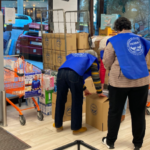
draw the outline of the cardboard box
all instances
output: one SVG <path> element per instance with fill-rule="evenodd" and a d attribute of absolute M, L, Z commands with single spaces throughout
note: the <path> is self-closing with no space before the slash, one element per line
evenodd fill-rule
<path fill-rule="evenodd" d="M 53 58 L 54 60 L 53 55 L 53 51 L 52 50 L 44 49 L 44 51 L 43 56 L 44 54 L 43 61 L 46 65 L 47 64 L 53 65 Z"/>
<path fill-rule="evenodd" d="M 60 50 L 65 52 L 65 37 L 64 33 L 44 33 L 42 37 L 43 49 L 56 50 Z M 74 34 L 68 34 L 67 32 L 66 37 L 66 47 L 67 51 L 77 50 L 75 49 L 77 49 L 76 44 L 76 36 L 75 32 Z"/>
<path fill-rule="evenodd" d="M 86 86 L 90 93 L 96 93 L 96 91 L 95 86 L 91 77 L 90 77 L 85 80 L 85 84 L 84 85 Z"/>
<path fill-rule="evenodd" d="M 65 105 L 65 109 L 63 118 L 63 122 L 71 120 L 71 111 L 72 101 L 72 97 L 71 92 L 68 92 L 67 101 Z M 57 93 L 53 93 L 52 96 L 52 118 L 55 119 L 55 113 L 56 101 Z M 86 111 L 86 107 L 85 109 L 86 105 L 86 101 L 84 100 L 86 100 L 84 97 L 83 102 L 83 108 L 82 112 L 85 113 Z"/>
<path fill-rule="evenodd" d="M 107 124 L 108 116 L 109 102 L 107 97 L 103 97 L 99 98 L 97 94 L 93 94 L 86 97 L 86 123 L 100 130 L 101 131 L 107 131 Z"/>
<path fill-rule="evenodd" d="M 63 33 L 57 34 L 59 33 L 55 33 L 53 39 L 54 37 L 54 49 L 57 50 L 65 51 L 65 35 Z M 77 50 L 75 49 L 77 49 L 76 44 L 76 34 L 75 33 L 73 34 L 66 34 L 66 45 L 67 51 Z"/>
<path fill-rule="evenodd" d="M 81 53 L 85 53 L 86 50 L 79 50 L 76 52 Z"/>
<path fill-rule="evenodd" d="M 53 64 L 56 66 L 61 66 L 66 60 L 66 53 L 61 51 L 54 51 L 53 54 Z M 71 54 L 72 53 L 77 53 L 77 51 L 75 50 L 71 50 L 73 51 L 67 51 L 67 55 Z"/>
<path fill-rule="evenodd" d="M 45 69 L 49 69 L 53 70 L 53 65 L 50 63 L 43 63 L 44 70 Z"/>
<path fill-rule="evenodd" d="M 47 49 L 50 50 L 54 49 L 54 42 L 53 33 L 44 33 L 42 36 L 42 43 L 43 49 Z"/>
<path fill-rule="evenodd" d="M 77 33 L 77 49 L 79 50 L 83 50 L 90 49 L 89 44 L 88 38 L 89 34 L 87 33 Z"/>

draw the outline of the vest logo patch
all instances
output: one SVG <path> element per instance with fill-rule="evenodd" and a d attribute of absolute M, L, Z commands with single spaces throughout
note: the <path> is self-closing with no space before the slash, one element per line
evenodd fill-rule
<path fill-rule="evenodd" d="M 134 55 L 142 55 L 144 51 L 142 44 L 139 37 L 134 37 L 130 38 L 127 42 L 127 47 L 129 52 Z"/>
<path fill-rule="evenodd" d="M 88 54 L 86 53 L 73 53 L 71 54 L 75 57 L 87 57 Z"/>

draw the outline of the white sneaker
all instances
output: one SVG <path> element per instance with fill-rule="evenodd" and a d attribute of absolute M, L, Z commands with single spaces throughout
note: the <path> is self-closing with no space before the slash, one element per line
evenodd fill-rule
<path fill-rule="evenodd" d="M 115 149 L 114 145 L 108 145 L 107 142 L 107 137 L 103 137 L 102 142 L 103 144 L 107 146 L 108 149 Z"/>

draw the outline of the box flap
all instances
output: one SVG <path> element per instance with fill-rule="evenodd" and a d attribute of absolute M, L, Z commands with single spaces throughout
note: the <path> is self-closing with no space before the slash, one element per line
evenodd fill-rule
<path fill-rule="evenodd" d="M 104 103 L 108 101 L 108 97 L 100 97 L 96 94 L 93 94 L 86 96 L 91 99 L 97 100 L 101 103 Z"/>

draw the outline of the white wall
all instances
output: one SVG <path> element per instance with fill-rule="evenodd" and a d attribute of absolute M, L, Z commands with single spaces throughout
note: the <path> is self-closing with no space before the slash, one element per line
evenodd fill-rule
<path fill-rule="evenodd" d="M 70 0 L 69 2 L 60 0 L 53 0 L 53 9 L 64 9 L 64 11 L 77 11 L 77 1 L 79 0 Z M 64 20 L 63 17 L 63 13 L 61 12 L 54 12 L 54 22 L 63 22 L 61 23 L 54 23 L 54 32 L 57 33 L 63 33 L 64 31 L 64 23 L 63 25 Z M 66 18 L 67 25 L 66 23 L 67 29 L 67 33 L 73 33 L 77 32 L 75 30 L 75 22 L 77 22 L 77 13 L 67 13 Z M 71 22 L 73 23 L 70 23 Z"/>

